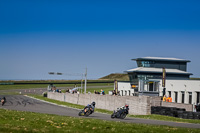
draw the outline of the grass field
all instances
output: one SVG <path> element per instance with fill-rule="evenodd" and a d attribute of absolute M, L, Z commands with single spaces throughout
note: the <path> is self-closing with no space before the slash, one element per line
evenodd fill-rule
<path fill-rule="evenodd" d="M 11 133 L 38 132 L 53 132 L 51 133 L 60 132 L 65 132 L 86 133 L 119 133 L 146 133 L 150 132 L 155 133 L 165 132 L 174 133 L 181 133 L 185 132 L 194 133 L 199 133 L 200 131 L 199 129 L 178 128 L 165 126 L 159 126 L 140 124 L 133 124 L 120 122 L 116 122 L 86 118 L 76 118 L 64 116 L 51 115 L 45 114 L 35 113 L 29 112 L 15 111 L 0 109 L 0 132 L 3 133 Z"/>
<path fill-rule="evenodd" d="M 0 90 L 4 90 L 15 89 L 24 89 L 39 88 L 47 88 L 48 84 L 23 84 L 21 85 L 0 85 Z M 88 88 L 90 86 L 112 86 L 115 84 L 111 83 L 89 83 L 87 84 Z M 75 86 L 76 85 L 77 87 L 81 87 L 81 84 L 54 84 L 56 87 L 67 87 L 65 88 L 69 87 L 74 88 Z M 84 83 L 83 86 L 84 88 Z"/>
<path fill-rule="evenodd" d="M 0 85 L 0 90 L 12 90 L 14 91 L 16 89 L 28 89 L 43 88 L 47 88 L 48 84 L 25 84 L 21 85 Z M 87 93 L 89 92 L 94 93 L 94 90 L 98 91 L 100 92 L 102 88 L 104 90 L 107 95 L 108 93 L 108 91 L 113 90 L 114 87 L 113 83 L 89 83 L 91 84 L 87 84 Z M 62 92 L 67 92 L 65 91 L 69 88 L 74 88 L 75 84 L 55 84 L 56 87 L 63 87 Z M 20 93 L 12 92 L 1 92 L 1 94 L 5 94 L 3 95 L 10 94 L 18 94 Z M 76 86 L 80 87 L 82 85 L 80 84 L 76 84 Z M 84 92 L 84 90 L 81 91 Z M 112 85 L 113 87 L 111 87 Z M 84 89 L 84 86 L 83 87 Z M 93 87 L 94 85 L 94 88 Z M 98 87 L 95 87 L 96 86 Z"/>

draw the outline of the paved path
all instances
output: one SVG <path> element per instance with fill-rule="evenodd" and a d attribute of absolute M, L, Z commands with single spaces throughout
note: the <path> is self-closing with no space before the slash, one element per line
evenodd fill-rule
<path fill-rule="evenodd" d="M 7 102 L 4 106 L 0 106 L 0 108 L 4 108 L 13 110 L 26 111 L 36 112 L 43 113 L 61 115 L 66 116 L 79 117 L 81 117 L 77 115 L 80 110 L 66 107 L 60 106 L 53 104 L 52 104 L 38 100 L 21 95 L 8 95 L 7 97 L 6 95 Z M 91 118 L 107 120 L 112 121 L 118 121 L 132 123 L 153 124 L 151 125 L 164 125 L 177 127 L 194 128 L 200 128 L 200 124 L 196 124 L 182 123 L 171 122 L 155 120 L 142 119 L 136 118 L 132 118 L 128 117 L 123 120 L 121 119 L 111 119 L 109 114 L 95 113 L 86 118 Z M 1 94 L 0 97 L 2 97 Z"/>

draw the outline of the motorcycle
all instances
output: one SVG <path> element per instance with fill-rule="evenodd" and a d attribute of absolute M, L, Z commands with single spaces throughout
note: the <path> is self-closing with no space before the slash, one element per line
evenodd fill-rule
<path fill-rule="evenodd" d="M 112 116 L 111 114 L 111 118 L 118 118 L 123 119 L 127 116 L 128 112 L 128 109 L 117 109 L 119 110 L 114 110 Z"/>
<path fill-rule="evenodd" d="M 4 100 L 6 99 L 1 99 L 1 101 L 2 107 L 4 105 L 6 101 Z"/>
<path fill-rule="evenodd" d="M 81 116 L 88 116 L 93 113 L 92 112 L 91 108 L 87 107 L 86 108 L 80 111 L 78 115 Z"/>

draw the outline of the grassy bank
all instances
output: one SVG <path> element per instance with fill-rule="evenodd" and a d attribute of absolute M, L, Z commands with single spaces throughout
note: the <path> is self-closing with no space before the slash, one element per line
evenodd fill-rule
<path fill-rule="evenodd" d="M 159 115 L 152 114 L 154 115 L 128 115 L 128 117 L 138 118 L 149 119 L 159 120 L 168 121 L 178 122 L 191 123 L 195 123 L 200 124 L 200 120 L 184 119 L 174 117 Z M 29 95 L 35 98 L 50 102 L 55 103 L 59 105 L 63 105 L 74 108 L 82 109 L 86 106 L 74 104 L 66 102 L 58 101 L 59 100 L 48 99 L 48 98 L 37 95 Z M 95 109 L 95 112 L 105 113 L 110 114 L 113 112 L 108 110 L 102 109 Z"/>
<path fill-rule="evenodd" d="M 51 115 L 45 114 L 35 113 L 29 112 L 15 111 L 0 109 L 0 132 L 2 133 L 13 132 L 11 133 L 32 132 L 53 132 L 51 133 L 58 132 L 75 132 L 80 133 L 84 132 L 84 133 L 88 132 L 94 133 L 92 132 L 99 133 L 112 133 L 110 132 L 117 133 L 127 132 L 128 133 L 133 132 L 137 133 L 152 132 L 158 133 L 163 132 L 176 133 L 191 132 L 196 133 L 200 132 L 200 130 L 198 129 L 177 128 L 173 127 L 163 126 L 159 126 L 140 124 L 133 124 L 120 122 L 116 122 L 86 118 L 76 118 L 64 116 Z"/>
<path fill-rule="evenodd" d="M 48 84 L 23 84 L 21 85 L 0 85 L 0 90 L 4 90 L 17 89 L 26 89 L 41 88 L 47 88 Z M 87 85 L 88 87 L 93 86 L 100 86 L 98 87 L 105 86 L 113 86 L 113 83 L 88 83 Z M 74 88 L 75 86 L 80 87 L 81 87 L 81 84 L 55 84 L 56 87 L 64 87 L 68 88 L 66 87 Z"/>

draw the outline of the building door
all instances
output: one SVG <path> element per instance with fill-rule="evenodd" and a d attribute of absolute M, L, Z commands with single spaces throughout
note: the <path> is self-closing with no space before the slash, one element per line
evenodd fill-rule
<path fill-rule="evenodd" d="M 192 104 L 192 92 L 189 92 L 189 104 Z"/>
<path fill-rule="evenodd" d="M 153 91 L 153 86 L 154 88 L 153 83 L 153 82 L 149 82 L 149 91 Z"/>
<path fill-rule="evenodd" d="M 181 92 L 182 94 L 182 103 L 184 103 L 185 96 L 185 92 Z"/>
<path fill-rule="evenodd" d="M 123 90 L 121 90 L 121 96 L 123 96 Z"/>
<path fill-rule="evenodd" d="M 178 93 L 176 91 L 175 93 L 175 101 L 177 104 L 178 97 Z"/>
<path fill-rule="evenodd" d="M 200 92 L 197 92 L 197 104 L 200 103 Z"/>
<path fill-rule="evenodd" d="M 168 92 L 169 95 L 167 95 L 171 97 L 171 91 L 168 91 Z"/>

